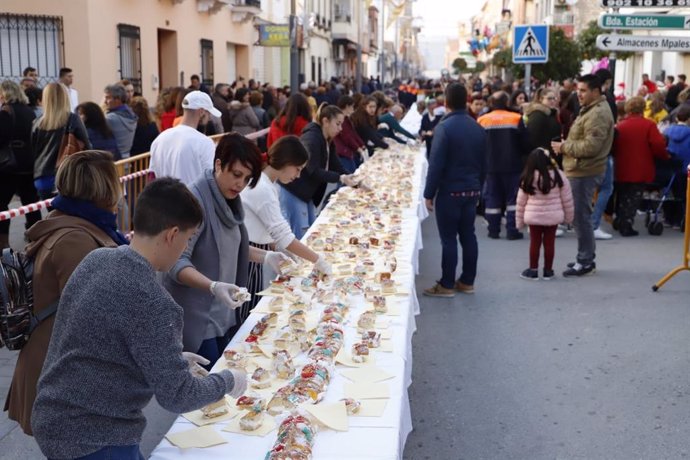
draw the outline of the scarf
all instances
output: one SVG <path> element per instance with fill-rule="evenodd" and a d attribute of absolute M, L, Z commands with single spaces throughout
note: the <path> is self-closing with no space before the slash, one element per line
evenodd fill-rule
<path fill-rule="evenodd" d="M 107 210 L 99 208 L 89 201 L 57 195 L 53 200 L 51 204 L 52 207 L 66 214 L 84 219 L 93 224 L 105 232 L 113 241 L 119 245 L 126 245 L 128 242 L 124 235 L 117 229 L 117 214 Z"/>

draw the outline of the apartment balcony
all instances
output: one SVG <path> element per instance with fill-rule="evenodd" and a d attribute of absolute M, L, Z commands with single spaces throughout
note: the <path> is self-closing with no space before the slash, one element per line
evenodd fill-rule
<path fill-rule="evenodd" d="M 349 22 L 340 21 L 336 20 L 332 25 L 332 40 L 345 40 L 353 43 L 357 43 L 358 39 L 358 29 L 357 25 L 351 21 Z"/>
<path fill-rule="evenodd" d="M 233 22 L 240 23 L 244 23 L 250 21 L 261 13 L 261 0 L 220 0 L 230 2 L 231 15 Z"/>

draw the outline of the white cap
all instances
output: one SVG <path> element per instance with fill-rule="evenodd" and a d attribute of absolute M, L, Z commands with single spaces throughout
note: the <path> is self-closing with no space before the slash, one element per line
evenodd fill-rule
<path fill-rule="evenodd" d="M 183 109 L 204 109 L 212 115 L 216 117 L 221 117 L 221 112 L 214 107 L 211 99 L 209 95 L 201 91 L 192 91 L 185 96 L 182 102 Z"/>

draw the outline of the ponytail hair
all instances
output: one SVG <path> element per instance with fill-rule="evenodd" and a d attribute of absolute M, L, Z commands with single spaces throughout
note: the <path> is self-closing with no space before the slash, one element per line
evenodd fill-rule
<path fill-rule="evenodd" d="M 271 166 L 273 169 L 280 170 L 288 166 L 303 166 L 309 159 L 309 155 L 305 147 L 297 135 L 287 135 L 280 138 L 272 144 L 267 153 L 264 164 L 266 166 Z"/>
<path fill-rule="evenodd" d="M 529 195 L 534 195 L 538 188 L 543 194 L 547 194 L 555 187 L 563 187 L 563 181 L 559 172 L 558 164 L 547 149 L 539 147 L 533 150 L 528 157 L 527 161 L 520 180 L 520 188 Z M 538 173 L 537 183 L 537 187 L 534 186 L 535 173 Z M 554 170 L 555 173 L 552 179 L 550 170 Z"/>
<path fill-rule="evenodd" d="M 315 120 L 320 126 L 324 117 L 330 121 L 334 119 L 339 115 L 342 115 L 343 113 L 341 109 L 334 105 L 329 105 L 325 102 L 319 106 L 317 111 Z"/>

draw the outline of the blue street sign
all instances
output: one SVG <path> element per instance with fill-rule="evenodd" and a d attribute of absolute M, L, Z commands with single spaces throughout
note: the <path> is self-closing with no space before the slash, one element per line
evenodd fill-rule
<path fill-rule="evenodd" d="M 549 44 L 549 30 L 548 25 L 514 25 L 513 56 L 513 62 L 517 64 L 539 64 L 548 62 Z"/>

